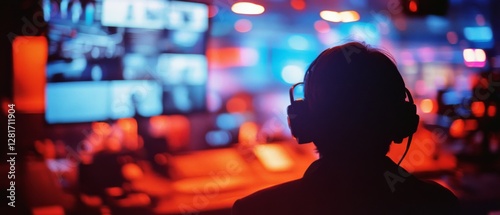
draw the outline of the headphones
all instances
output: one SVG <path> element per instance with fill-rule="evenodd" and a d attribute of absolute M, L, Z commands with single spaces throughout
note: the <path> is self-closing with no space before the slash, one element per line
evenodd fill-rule
<path fill-rule="evenodd" d="M 299 82 L 291 87 L 289 91 L 290 101 L 291 104 L 287 107 L 288 120 L 288 124 L 292 134 L 296 139 L 299 144 L 309 143 L 314 141 L 313 123 L 311 119 L 307 102 L 303 99 L 294 100 L 294 91 L 297 86 L 303 84 L 303 82 Z M 416 107 L 412 96 L 409 90 L 405 87 L 405 93 L 408 100 L 400 104 L 394 114 L 396 114 L 394 123 L 391 129 L 393 130 L 391 139 L 398 144 L 402 142 L 404 138 L 408 137 L 408 141 L 406 149 L 401 159 L 398 164 L 399 165 L 407 153 L 410 146 L 413 134 L 416 132 L 419 121 L 419 116 L 416 111 Z"/>
<path fill-rule="evenodd" d="M 299 144 L 309 143 L 313 141 L 313 134 L 311 124 L 312 123 L 309 116 L 309 109 L 307 104 L 304 99 L 294 100 L 294 91 L 297 86 L 303 84 L 303 81 L 295 84 L 291 87 L 289 91 L 290 103 L 291 103 L 287 108 L 287 121 L 293 137 L 295 137 Z"/>

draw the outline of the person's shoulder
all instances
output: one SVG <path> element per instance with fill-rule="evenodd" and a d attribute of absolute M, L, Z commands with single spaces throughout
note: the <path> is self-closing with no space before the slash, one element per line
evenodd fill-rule
<path fill-rule="evenodd" d="M 434 181 L 430 180 L 419 180 L 421 184 L 420 188 L 422 192 L 425 192 L 425 194 L 434 197 L 432 198 L 437 198 L 450 201 L 450 202 L 457 201 L 457 199 L 455 195 L 451 191 L 440 184 Z"/>
<path fill-rule="evenodd" d="M 260 190 L 250 195 L 243 198 L 237 200 L 234 204 L 232 208 L 232 215 L 258 214 L 283 214 L 284 210 L 292 208 L 294 204 L 300 202 L 301 195 L 302 184 L 301 179 L 288 182 Z"/>
<path fill-rule="evenodd" d="M 415 202 L 420 202 L 421 209 L 425 209 L 427 214 L 457 214 L 459 211 L 459 202 L 457 197 L 448 189 L 434 181 L 430 180 L 424 180 L 416 179 L 417 186 L 413 186 L 414 192 L 411 193 L 414 194 Z"/>

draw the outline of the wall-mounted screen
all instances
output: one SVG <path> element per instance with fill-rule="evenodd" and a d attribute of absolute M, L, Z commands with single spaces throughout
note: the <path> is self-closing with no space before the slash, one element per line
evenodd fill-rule
<path fill-rule="evenodd" d="M 43 0 L 44 17 L 48 24 L 49 53 L 46 72 L 47 76 L 46 99 L 46 119 L 48 123 L 61 123 L 84 122 L 132 117 L 138 115 L 146 117 L 163 114 L 184 114 L 206 110 L 205 93 L 207 78 L 207 62 L 205 54 L 209 24 L 208 17 L 208 6 L 204 3 L 181 1 L 157 0 Z"/>

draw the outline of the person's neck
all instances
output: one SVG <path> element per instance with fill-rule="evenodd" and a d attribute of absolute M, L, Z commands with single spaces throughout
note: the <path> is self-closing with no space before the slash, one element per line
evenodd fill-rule
<path fill-rule="evenodd" d="M 388 158 L 384 155 L 374 155 L 352 154 L 329 154 L 327 155 L 323 155 L 320 157 L 320 161 L 328 165 L 331 165 L 339 167 L 354 168 L 358 169 L 369 168 L 376 166 L 382 166 L 386 162 Z"/>

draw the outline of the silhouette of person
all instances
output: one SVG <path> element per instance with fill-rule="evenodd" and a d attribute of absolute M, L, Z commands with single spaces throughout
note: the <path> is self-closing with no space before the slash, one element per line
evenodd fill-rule
<path fill-rule="evenodd" d="M 401 76 L 393 60 L 383 51 L 371 48 L 359 42 L 350 42 L 324 51 L 315 59 L 306 72 L 304 86 L 304 101 L 293 101 L 288 110 L 293 135 L 297 137 L 299 143 L 311 141 L 315 144 L 321 158 L 312 163 L 302 178 L 264 189 L 236 201 L 232 209 L 232 215 L 253 214 L 423 214 L 458 214 L 458 200 L 449 190 L 434 182 L 420 180 L 400 167 L 386 156 L 392 141 L 400 143 L 404 137 L 411 136 L 416 130 L 419 119 L 412 100 Z M 411 102 L 405 101 L 406 94 Z"/>

